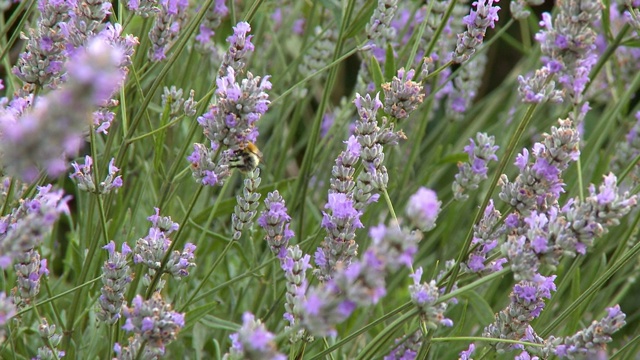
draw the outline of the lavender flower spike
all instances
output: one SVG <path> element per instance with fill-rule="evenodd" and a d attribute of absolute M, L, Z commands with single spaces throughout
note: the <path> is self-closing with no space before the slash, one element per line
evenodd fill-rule
<path fill-rule="evenodd" d="M 151 42 L 151 46 L 148 52 L 148 56 L 151 61 L 156 62 L 164 60 L 168 51 L 177 38 L 182 27 L 186 20 L 188 3 L 188 0 L 164 0 L 160 2 L 160 11 L 156 17 L 152 28 L 148 35 Z"/>
<path fill-rule="evenodd" d="M 476 10 L 471 10 L 470 14 L 463 18 L 463 23 L 467 26 L 467 30 L 462 34 L 458 34 L 458 39 L 456 48 L 452 55 L 452 61 L 459 64 L 467 61 L 475 52 L 478 47 L 482 44 L 488 27 L 494 28 L 495 24 L 498 20 L 498 12 L 501 7 L 492 5 L 498 1 L 491 0 L 479 0 L 472 3 L 476 6 Z"/>
<path fill-rule="evenodd" d="M 260 320 L 256 320 L 253 314 L 246 312 L 243 316 L 243 325 L 237 333 L 230 335 L 232 345 L 228 353 L 223 356 L 223 360 L 257 360 L 261 359 L 268 360 L 286 360 L 286 356 L 278 352 L 273 341 L 275 336 L 267 330 Z"/>
<path fill-rule="evenodd" d="M 132 280 L 132 274 L 129 266 L 127 257 L 132 251 L 130 247 L 125 243 L 122 244 L 122 251 L 118 253 L 115 249 L 115 243 L 112 241 L 107 245 L 102 248 L 109 252 L 109 259 L 105 261 L 102 270 L 103 271 L 101 295 L 98 301 L 100 306 L 100 309 L 97 314 L 98 319 L 112 325 L 116 323 L 121 316 L 122 307 L 125 302 L 124 294 L 128 287 L 128 285 Z"/>
<path fill-rule="evenodd" d="M 251 41 L 253 35 L 248 35 L 249 31 L 251 31 L 251 26 L 246 22 L 240 22 L 235 26 L 233 27 L 234 33 L 226 39 L 230 46 L 223 58 L 218 74 L 218 78 L 226 77 L 229 72 L 229 68 L 233 69 L 233 73 L 241 73 L 245 66 L 245 59 L 249 53 L 254 51 L 255 48 Z"/>
<path fill-rule="evenodd" d="M 289 223 L 291 218 L 288 214 L 284 200 L 277 190 L 268 194 L 265 200 L 265 208 L 258 220 L 258 224 L 266 231 L 265 239 L 269 245 L 273 253 L 279 258 L 284 260 L 287 253 L 287 247 L 289 240 L 293 237 L 294 233 L 289 228 Z"/>
<path fill-rule="evenodd" d="M 198 118 L 198 122 L 202 127 L 205 135 L 211 142 L 211 151 L 203 151 L 203 145 L 196 144 L 196 150 L 189 158 L 196 171 L 203 170 L 202 164 L 209 173 L 205 174 L 194 172 L 194 177 L 206 179 L 206 184 L 220 184 L 228 174 L 224 167 L 228 168 L 231 161 L 237 156 L 238 152 L 245 151 L 249 144 L 256 142 L 258 135 L 256 123 L 268 109 L 269 102 L 266 90 L 272 89 L 268 76 L 262 77 L 255 77 L 250 73 L 240 83 L 236 82 L 235 70 L 230 66 L 225 76 L 217 78 L 217 99 L 207 112 Z M 223 155 L 217 165 L 211 165 L 215 159 L 211 158 L 221 150 Z M 217 167 L 221 167 L 218 171 Z"/>
<path fill-rule="evenodd" d="M 422 346 L 423 334 L 421 330 L 417 330 L 412 334 L 404 336 L 395 340 L 396 346 L 388 355 L 384 357 L 384 360 L 411 360 L 416 359 L 421 346 Z"/>
<path fill-rule="evenodd" d="M 14 299 L 17 305 L 22 306 L 32 304 L 39 292 L 40 288 L 40 280 L 43 275 L 48 275 L 49 271 L 47 267 L 47 259 L 42 260 L 38 251 L 31 249 L 15 257 L 14 270 L 16 274 L 16 279 L 17 285 L 13 290 Z"/>
<path fill-rule="evenodd" d="M 444 302 L 439 302 L 437 301 L 440 295 L 439 290 L 434 279 L 427 283 L 421 283 L 423 271 L 420 266 L 411 276 L 415 284 L 409 286 L 409 290 L 412 302 L 417 306 L 420 311 L 421 315 L 426 322 L 428 327 L 435 330 L 439 325 L 443 325 L 449 327 L 453 326 L 453 321 L 445 317 L 444 314 L 447 308 L 447 304 Z"/>
<path fill-rule="evenodd" d="M 306 332 L 297 326 L 301 320 L 302 311 L 299 305 L 304 302 L 307 285 L 306 274 L 307 270 L 311 268 L 309 255 L 302 252 L 298 245 L 290 246 L 286 249 L 286 254 L 281 261 L 281 266 L 285 274 L 287 291 L 285 295 L 286 300 L 285 305 L 285 313 L 283 317 L 290 323 L 284 329 L 294 331 L 290 337 L 290 341 L 294 343 L 302 339 L 306 341 L 312 341 L 312 337 L 306 337 Z"/>
<path fill-rule="evenodd" d="M 10 214 L 0 218 L 0 268 L 5 269 L 12 264 L 15 259 L 34 248 L 39 246 L 43 237 L 50 231 L 60 215 L 64 213 L 69 214 L 69 209 L 67 203 L 71 198 L 64 195 L 63 191 L 51 191 L 52 185 L 38 187 L 38 193 L 33 199 L 29 199 L 22 201 L 19 207 L 13 210 Z"/>
<path fill-rule="evenodd" d="M 552 291 L 556 291 L 556 287 L 554 283 L 556 276 L 545 277 L 537 274 L 530 280 L 521 281 L 515 285 L 510 297 L 510 304 L 495 316 L 495 322 L 484 328 L 483 336 L 491 338 L 522 340 L 527 336 L 534 337 L 530 324 L 531 321 L 539 316 L 545 306 L 544 299 L 550 299 Z M 500 343 L 494 344 L 498 351 L 504 351 L 510 348 L 512 344 Z"/>
<path fill-rule="evenodd" d="M 379 0 L 378 4 L 371 17 L 365 29 L 369 39 L 376 40 L 381 37 L 385 37 L 389 32 L 393 32 L 395 30 L 390 25 L 398 8 L 398 0 Z"/>
<path fill-rule="evenodd" d="M 16 315 L 17 311 L 16 307 L 11 297 L 7 297 L 4 292 L 0 292 L 0 343 L 3 343 L 5 339 L 4 328 L 8 321 Z"/>
<path fill-rule="evenodd" d="M 213 36 L 215 34 L 215 30 L 219 27 L 222 21 L 228 16 L 229 10 L 225 4 L 225 0 L 215 0 L 207 10 L 203 19 L 199 27 L 199 32 L 195 39 L 196 40 L 195 47 L 199 50 L 210 55 L 217 55 L 217 48 Z"/>
<path fill-rule="evenodd" d="M 109 164 L 109 172 L 105 180 L 99 183 L 97 188 L 93 181 L 94 176 L 91 168 L 93 164 L 93 160 L 89 155 L 85 156 L 85 161 L 84 165 L 80 165 L 75 162 L 70 163 L 75 170 L 69 177 L 77 181 L 77 185 L 80 190 L 100 194 L 107 194 L 123 185 L 122 179 L 120 175 L 116 176 L 114 175 L 120 170 L 114 164 L 115 159 L 113 157 Z"/>
<path fill-rule="evenodd" d="M 163 355 L 165 350 L 165 346 L 177 338 L 179 332 L 185 325 L 185 319 L 184 314 L 173 311 L 171 305 L 166 303 L 162 298 L 160 294 L 155 292 L 149 300 L 145 300 L 139 295 L 134 298 L 132 302 L 132 307 L 123 307 L 123 314 L 126 319 L 123 329 L 128 332 L 132 332 L 146 343 L 146 347 L 156 356 Z"/>
<path fill-rule="evenodd" d="M 381 86 L 385 96 L 384 109 L 388 114 L 399 120 L 406 119 L 423 102 L 424 96 L 422 84 L 412 81 L 415 74 L 415 70 L 404 71 L 404 68 L 401 68 L 391 82 L 382 84 Z"/>
<path fill-rule="evenodd" d="M 137 15 L 142 16 L 140 17 L 146 18 L 159 12 L 160 11 L 158 7 L 159 0 L 127 0 L 127 8 L 132 11 Z"/>
<path fill-rule="evenodd" d="M 425 232 L 434 228 L 438 215 L 440 211 L 441 201 L 438 201 L 436 193 L 433 190 L 422 187 L 418 191 L 410 197 L 406 209 L 407 217 L 411 220 L 412 224 L 422 231 Z"/>
<path fill-rule="evenodd" d="M 36 100 L 36 107 L 19 118 L 10 115 L 0 118 L 0 150 L 3 154 L 4 165 L 11 174 L 31 180 L 37 176 L 40 168 L 44 168 L 49 175 L 57 176 L 64 172 L 67 166 L 66 156 L 75 156 L 84 141 L 84 135 L 92 121 L 91 114 L 97 105 L 109 99 L 122 83 L 124 78 L 124 72 L 119 68 L 124 53 L 118 48 L 108 44 L 102 38 L 96 37 L 84 48 L 76 52 L 67 64 L 68 81 L 63 87 Z"/>
<path fill-rule="evenodd" d="M 464 163 L 458 163 L 459 173 L 455 175 L 455 180 L 452 185 L 455 200 L 464 200 L 469 197 L 463 192 L 468 189 L 477 189 L 480 182 L 487 179 L 488 165 L 489 161 L 497 161 L 496 151 L 500 148 L 494 144 L 495 139 L 494 136 L 489 136 L 485 133 L 477 133 L 476 137 L 477 143 L 472 139 L 469 139 L 471 143 L 463 148 L 469 157 L 469 161 Z"/>
<path fill-rule="evenodd" d="M 194 259 L 195 245 L 191 243 L 186 243 L 182 252 L 175 250 L 170 255 L 165 268 L 161 269 L 160 266 L 164 257 L 172 242 L 168 237 L 170 233 L 177 230 L 179 225 L 172 221 L 170 217 L 159 217 L 159 208 L 156 208 L 156 213 L 147 219 L 152 222 L 152 226 L 149 230 L 148 235 L 143 238 L 138 239 L 134 251 L 133 260 L 135 264 L 142 263 L 148 267 L 148 273 L 144 275 L 142 282 L 147 287 L 151 282 L 151 276 L 155 275 L 160 269 L 163 273 L 170 273 L 174 278 L 179 279 L 189 275 L 189 268 L 196 266 Z M 158 287 L 162 289 L 164 282 L 160 281 Z"/>
<path fill-rule="evenodd" d="M 360 218 L 362 213 L 354 208 L 354 202 L 346 194 L 338 193 L 330 193 L 328 196 L 328 202 L 325 207 L 329 212 L 323 212 L 322 226 L 326 229 L 327 235 L 315 254 L 315 261 L 318 267 L 313 273 L 322 281 L 326 280 L 331 278 L 336 269 L 350 265 L 351 260 L 357 253 L 358 246 L 355 241 L 355 229 L 363 227 Z"/>
<path fill-rule="evenodd" d="M 375 304 L 386 294 L 385 277 L 388 273 L 394 272 L 404 266 L 409 267 L 413 261 L 413 257 L 417 250 L 417 243 L 422 239 L 422 233 L 400 228 L 396 222 L 387 227 L 382 224 L 371 229 L 369 234 L 372 239 L 372 245 L 366 250 L 361 259 L 353 261 L 349 264 L 339 263 L 331 277 L 318 286 L 310 289 L 304 298 L 298 297 L 296 304 L 300 310 L 301 323 L 304 328 L 312 334 L 324 336 L 335 334 L 335 325 L 346 320 L 357 307 L 366 307 Z M 315 260 L 318 261 L 318 253 Z"/>
<path fill-rule="evenodd" d="M 34 91 L 34 86 L 56 88 L 63 82 L 63 64 L 67 60 L 65 52 L 67 42 L 61 28 L 70 20 L 70 16 L 73 12 L 73 1 L 39 1 L 38 6 L 41 16 L 37 23 L 36 28 L 30 30 L 26 40 L 26 51 L 20 54 L 16 65 L 12 70 L 13 74 L 28 84 L 27 91 Z"/>
<path fill-rule="evenodd" d="M 546 356 L 554 355 L 560 358 L 567 358 L 572 359 L 577 357 L 594 355 L 605 350 L 607 343 L 612 341 L 611 335 L 621 329 L 625 324 L 625 315 L 620 309 L 619 304 L 606 309 L 607 315 L 599 321 L 594 320 L 590 326 L 583 330 L 577 332 L 575 335 L 562 338 L 551 337 L 546 341 L 546 345 L 543 351 Z"/>
<path fill-rule="evenodd" d="M 332 168 L 332 177 L 330 181 L 331 187 L 331 191 L 339 193 L 348 194 L 354 192 L 355 182 L 353 176 L 355 172 L 357 163 L 360 158 L 361 146 L 354 135 L 351 135 L 347 141 L 345 141 L 346 149 L 341 152 L 335 160 L 335 164 Z"/>
<path fill-rule="evenodd" d="M 61 358 L 65 356 L 65 352 L 57 349 L 62 339 L 62 335 L 56 332 L 56 326 L 53 324 L 49 325 L 46 319 L 42 318 L 39 326 L 38 327 L 38 332 L 41 338 L 46 345 L 38 348 L 38 354 L 34 359 L 38 360 L 47 359 L 57 359 Z"/>
<path fill-rule="evenodd" d="M 261 182 L 260 173 L 260 169 L 258 168 L 248 172 L 247 176 L 244 180 L 243 192 L 242 196 L 236 196 L 237 203 L 235 207 L 232 216 L 233 239 L 238 240 L 241 238 L 243 229 L 252 223 L 258 208 L 261 195 L 258 191 L 259 186 Z"/>
<path fill-rule="evenodd" d="M 356 209 L 363 210 L 368 204 L 377 200 L 380 196 L 374 191 L 386 188 L 388 181 L 388 173 L 386 167 L 383 165 L 384 159 L 383 145 L 396 145 L 400 139 L 406 138 L 402 132 L 394 132 L 394 127 L 393 123 L 389 124 L 386 118 L 383 118 L 380 125 L 376 116 L 378 109 L 382 107 L 382 103 L 379 99 L 379 93 L 373 98 L 368 94 L 363 97 L 357 93 L 354 102 L 358 112 L 359 118 L 356 122 L 355 134 L 357 139 L 361 146 L 360 156 L 363 164 L 363 170 L 359 175 L 356 181 L 356 187 L 353 194 Z"/>

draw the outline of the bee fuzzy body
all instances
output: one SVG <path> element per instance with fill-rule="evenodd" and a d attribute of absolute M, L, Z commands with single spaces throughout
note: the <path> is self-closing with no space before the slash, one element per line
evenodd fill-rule
<path fill-rule="evenodd" d="M 229 161 L 229 167 L 237 169 L 243 173 L 246 173 L 255 170 L 259 165 L 262 158 L 262 154 L 255 144 L 249 142 L 245 147 L 235 150 Z"/>

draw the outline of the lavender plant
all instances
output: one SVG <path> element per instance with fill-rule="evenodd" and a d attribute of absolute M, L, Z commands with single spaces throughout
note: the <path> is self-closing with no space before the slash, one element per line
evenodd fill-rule
<path fill-rule="evenodd" d="M 98 0 L 0 1 L 0 269 L 0 358 L 69 359 L 453 359 L 636 358 L 640 355 L 638 289 L 638 212 L 640 51 L 638 1 L 563 0 L 552 4 L 536 0 L 492 1 L 329 1 L 137 0 L 114 2 Z"/>

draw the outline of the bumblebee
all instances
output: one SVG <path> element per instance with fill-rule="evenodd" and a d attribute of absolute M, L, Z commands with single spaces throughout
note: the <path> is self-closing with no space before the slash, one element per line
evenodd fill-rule
<path fill-rule="evenodd" d="M 256 145 L 249 141 L 245 146 L 235 151 L 229 160 L 229 167 L 237 169 L 243 173 L 247 173 L 256 169 L 260 163 L 262 159 L 262 154 Z"/>

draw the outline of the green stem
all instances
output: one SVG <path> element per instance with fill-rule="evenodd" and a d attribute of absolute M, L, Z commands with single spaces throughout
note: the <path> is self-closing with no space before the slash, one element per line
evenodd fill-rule
<path fill-rule="evenodd" d="M 386 188 L 382 188 L 382 193 L 386 202 L 389 211 L 391 215 L 394 222 L 399 225 L 398 219 L 394 210 L 394 208 Z"/>

